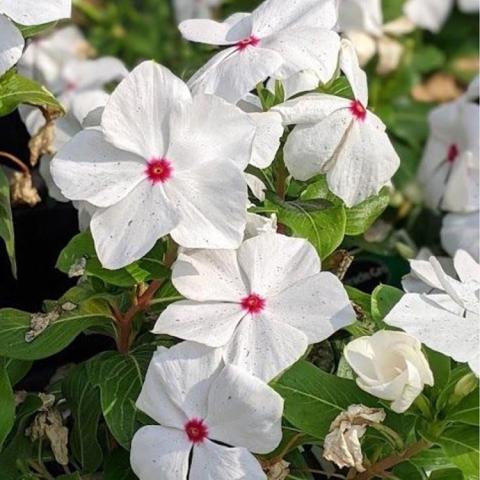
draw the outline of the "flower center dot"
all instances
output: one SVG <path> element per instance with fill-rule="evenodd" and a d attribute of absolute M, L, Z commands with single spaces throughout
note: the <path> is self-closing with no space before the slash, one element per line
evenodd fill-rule
<path fill-rule="evenodd" d="M 153 184 L 166 182 L 171 176 L 173 170 L 171 164 L 167 159 L 163 158 L 154 158 L 149 161 L 145 172 L 147 176 Z"/>
<path fill-rule="evenodd" d="M 361 102 L 357 100 L 353 100 L 350 104 L 350 110 L 354 117 L 361 121 L 365 120 L 367 112 L 366 108 L 365 108 Z"/>
<path fill-rule="evenodd" d="M 208 429 L 202 419 L 193 418 L 186 423 L 184 427 L 186 435 L 191 442 L 195 444 L 202 443 L 208 436 Z"/>
<path fill-rule="evenodd" d="M 259 45 L 260 41 L 260 39 L 254 35 L 240 41 L 236 44 L 237 50 L 238 51 L 242 51 L 246 49 L 247 47 L 251 46 L 255 47 Z"/>
<path fill-rule="evenodd" d="M 242 309 L 246 310 L 249 314 L 257 314 L 264 310 L 266 304 L 266 300 L 258 295 L 253 293 L 246 297 L 241 300 Z"/>
<path fill-rule="evenodd" d="M 458 146 L 455 144 L 451 144 L 448 149 L 447 160 L 449 163 L 454 163 L 457 158 L 458 157 L 460 152 Z"/>

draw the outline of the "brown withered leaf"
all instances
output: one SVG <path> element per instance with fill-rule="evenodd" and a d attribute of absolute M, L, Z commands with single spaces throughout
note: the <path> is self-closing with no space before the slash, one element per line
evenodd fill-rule
<path fill-rule="evenodd" d="M 457 83 L 455 77 L 450 74 L 439 72 L 428 78 L 424 83 L 416 85 L 412 88 L 411 93 L 412 96 L 416 101 L 428 103 L 433 102 L 442 103 L 454 100 L 462 95 L 463 91 Z"/>

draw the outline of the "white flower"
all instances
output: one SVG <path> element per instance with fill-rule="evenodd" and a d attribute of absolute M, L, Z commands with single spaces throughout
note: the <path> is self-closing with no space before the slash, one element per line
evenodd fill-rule
<path fill-rule="evenodd" d="M 480 168 L 479 119 L 480 109 L 478 105 L 469 101 L 465 96 L 455 101 L 436 108 L 429 114 L 430 134 L 419 171 L 418 178 L 423 188 L 425 201 L 430 208 L 439 208 L 446 211 L 460 213 L 478 210 L 480 203 Z"/>
<path fill-rule="evenodd" d="M 425 385 L 433 385 L 434 379 L 427 360 L 421 349 L 421 343 L 415 338 L 402 332 L 382 330 L 369 337 L 359 337 L 348 344 L 343 351 L 347 362 L 358 376 L 356 381 L 359 388 L 379 398 L 393 402 L 391 406 L 392 410 L 398 413 L 405 412 L 423 390 Z"/>
<path fill-rule="evenodd" d="M 423 281 L 441 293 L 423 294 L 407 293 L 384 319 L 387 324 L 400 328 L 416 338 L 430 348 L 451 357 L 458 362 L 468 362 L 470 366 L 478 375 L 480 371 L 479 360 L 479 326 L 480 304 L 479 300 L 480 288 L 480 265 L 465 251 L 459 250 L 454 257 L 454 265 L 459 281 L 446 274 L 435 257 L 429 258 L 430 266 L 422 264 L 415 269 L 417 275 L 421 273 Z"/>
<path fill-rule="evenodd" d="M 185 251 L 180 255 L 172 270 L 172 281 L 177 289 L 187 299 L 172 304 L 162 313 L 154 328 L 155 333 L 163 333 L 189 340 L 193 340 L 211 347 L 223 347 L 225 361 L 241 367 L 264 380 L 269 381 L 300 358 L 305 352 L 308 345 L 324 340 L 340 329 L 354 322 L 355 315 L 346 293 L 341 283 L 333 274 L 320 271 L 320 260 L 315 250 L 307 241 L 272 233 L 266 233 L 245 241 L 238 250 L 208 250 Z"/>
<path fill-rule="evenodd" d="M 210 18 L 212 15 L 212 10 L 222 4 L 223 0 L 172 0 L 176 18 L 178 23 L 188 19 L 199 18 Z"/>
<path fill-rule="evenodd" d="M 123 267 L 139 259 L 151 249 L 159 238 L 169 233 L 178 244 L 190 248 L 236 248 L 242 241 L 246 220 L 247 188 L 243 170 L 249 162 L 255 129 L 248 116 L 235 107 L 216 97 L 198 94 L 193 99 L 186 85 L 165 68 L 152 62 L 144 62 L 127 77 L 112 94 L 103 112 L 100 129 L 88 129 L 75 136 L 54 158 L 51 169 L 54 180 L 66 197 L 72 200 L 87 201 L 99 208 L 92 217 L 91 229 L 99 259 L 104 267 L 114 269 Z"/>
<path fill-rule="evenodd" d="M 184 342 L 167 350 L 161 347 L 154 355 L 148 370 L 143 387 L 136 406 L 161 425 L 143 427 L 134 436 L 131 448 L 131 466 L 140 480 L 187 480 L 225 479 L 234 480 L 262 480 L 267 479 L 259 463 L 249 451 L 265 454 L 275 449 L 281 439 L 282 398 L 266 384 L 234 366 L 223 364 L 220 351 L 190 342 Z"/>
<path fill-rule="evenodd" d="M 411 32 L 414 28 L 414 24 L 404 16 L 384 25 L 381 0 L 342 0 L 340 4 L 339 17 L 339 28 L 353 43 L 359 57 L 361 66 L 367 64 L 378 53 L 377 73 L 386 74 L 396 69 L 400 62 L 404 49 L 403 45 L 394 38 Z"/>
<path fill-rule="evenodd" d="M 13 22 L 26 26 L 39 25 L 61 19 L 70 17 L 71 13 L 71 0 L 58 0 L 54 1 L 48 0 L 0 0 L 0 75 L 2 75 L 17 63 L 21 56 L 25 42 L 21 33 Z"/>
<path fill-rule="evenodd" d="M 347 41 L 342 41 L 342 53 L 339 64 L 352 85 L 356 100 L 348 99 L 325 94 L 308 94 L 286 102 L 272 109 L 282 115 L 285 124 L 296 124 L 286 143 L 284 151 L 285 164 L 295 179 L 307 180 L 319 174 L 326 174 L 330 190 L 345 201 L 346 206 L 352 206 L 379 192 L 382 187 L 389 181 L 399 166 L 399 159 L 385 131 L 386 127 L 377 116 L 367 110 L 368 92 L 365 72 L 360 69 L 352 45 Z"/>
<path fill-rule="evenodd" d="M 323 457 L 328 460 L 334 462 L 339 468 L 352 467 L 361 472 L 365 471 L 363 464 L 363 455 L 360 440 L 365 435 L 368 425 L 379 423 L 383 422 L 386 416 L 384 410 L 366 407 L 362 405 L 350 405 L 347 410 L 338 415 L 332 423 L 329 430 L 331 432 L 325 437 Z"/>
<path fill-rule="evenodd" d="M 422 28 L 435 32 L 440 31 L 447 19 L 455 3 L 455 0 L 407 0 L 404 6 L 404 12 L 415 24 Z M 458 0 L 458 6 L 461 11 L 465 13 L 473 13 L 479 10 L 479 4 L 478 0 Z"/>
<path fill-rule="evenodd" d="M 49 35 L 41 38 L 36 38 L 29 43 L 21 59 L 18 64 L 18 69 L 21 74 L 37 81 L 48 88 L 52 92 L 57 94 L 62 92 L 65 87 L 65 83 L 61 76 L 62 70 L 66 63 L 74 59 L 85 60 L 91 52 L 92 48 L 89 44 L 80 30 L 75 26 L 71 25 L 55 31 Z"/>
<path fill-rule="evenodd" d="M 268 233 L 277 233 L 277 218 L 275 214 L 273 214 L 269 217 L 262 216 L 254 213 L 247 212 L 247 222 L 245 232 L 245 239 L 252 238 L 261 234 Z"/>
<path fill-rule="evenodd" d="M 441 233 L 441 243 L 446 252 L 453 256 L 458 250 L 462 249 L 466 251 L 478 262 L 480 261 L 480 213 L 477 211 L 467 214 L 456 214 L 452 213 L 447 215 L 443 218 Z"/>
<path fill-rule="evenodd" d="M 323 82 L 330 80 L 336 69 L 340 41 L 338 35 L 332 29 L 337 21 L 336 0 L 265 0 L 252 14 L 242 13 L 234 14 L 221 23 L 210 20 L 188 20 L 181 23 L 179 27 L 184 37 L 192 41 L 229 47 L 216 55 L 192 77 L 189 84 L 195 92 L 215 93 L 234 104 L 246 96 L 256 85 L 269 77 L 286 78 L 302 70 L 310 69 L 318 73 Z"/>

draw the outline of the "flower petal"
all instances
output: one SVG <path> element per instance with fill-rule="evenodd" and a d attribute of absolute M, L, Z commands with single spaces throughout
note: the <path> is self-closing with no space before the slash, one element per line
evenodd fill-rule
<path fill-rule="evenodd" d="M 191 95 L 186 85 L 177 77 L 166 68 L 151 61 L 144 62 L 134 69 L 131 73 L 113 92 L 102 116 L 102 126 L 108 141 L 119 148 L 138 154 L 146 160 L 163 157 L 166 153 L 170 136 L 169 127 L 169 119 L 172 111 L 176 106 L 191 103 Z"/>
<path fill-rule="evenodd" d="M 357 100 L 361 102 L 365 108 L 368 104 L 368 86 L 366 73 L 360 68 L 358 57 L 353 44 L 349 39 L 342 39 L 341 45 L 340 66 L 341 69 L 347 78 Z"/>
<path fill-rule="evenodd" d="M 3 13 L 19 24 L 24 25 L 38 25 L 70 17 L 71 16 L 72 0 L 24 0 L 20 1 L 16 0 L 0 0 L 0 13 Z"/>
<path fill-rule="evenodd" d="M 15 65 L 21 57 L 24 45 L 24 39 L 20 32 L 14 24 L 0 12 L 0 76 Z"/>
<path fill-rule="evenodd" d="M 205 441 L 194 447 L 190 476 L 191 480 L 217 480 L 221 479 L 236 480 L 266 480 L 267 478 L 256 458 L 247 450 L 243 448 L 230 448 L 218 445 L 206 439 Z"/>
<path fill-rule="evenodd" d="M 191 444 L 183 431 L 159 426 L 148 426 L 139 429 L 133 438 L 130 456 L 130 461 L 133 472 L 142 480 L 187 480 L 189 457 L 191 449 Z"/>
<path fill-rule="evenodd" d="M 310 344 L 325 340 L 337 331 L 355 322 L 356 316 L 346 292 L 338 278 L 327 272 L 322 272 L 299 281 L 292 286 L 273 297 L 268 298 L 268 305 L 264 314 L 273 320 L 289 324 L 304 333 L 307 337 Z"/>
<path fill-rule="evenodd" d="M 264 113 L 251 113 L 250 117 L 257 127 L 250 164 L 258 168 L 263 169 L 269 167 L 275 158 L 280 145 L 280 141 L 284 131 L 282 124 L 282 118 L 277 112 L 266 112 Z"/>
<path fill-rule="evenodd" d="M 445 0 L 441 1 L 435 0 L 407 0 L 403 8 L 406 15 L 418 26 L 429 30 L 435 33 L 440 30 L 447 18 L 452 8 L 454 1 L 452 0 Z"/>
<path fill-rule="evenodd" d="M 110 207 L 97 210 L 92 218 L 91 229 L 99 259 L 104 267 L 110 269 L 118 269 L 124 267 L 141 258 L 152 249 L 158 239 L 172 231 L 178 223 L 178 215 L 173 206 L 165 195 L 163 188 L 159 185 L 152 185 L 148 180 L 144 180 L 121 201 Z"/>
<path fill-rule="evenodd" d="M 127 152 L 119 150 L 106 142 L 101 132 L 92 129 L 80 132 L 57 153 L 51 164 L 51 172 L 55 182 L 69 200 L 85 200 L 99 207 L 108 207 L 122 200 L 145 179 L 145 165 L 141 158 Z"/>
<path fill-rule="evenodd" d="M 250 293 L 255 293 L 267 298 L 275 295 L 290 287 L 300 280 L 316 274 L 320 271 L 320 260 L 313 246 L 305 240 L 286 236 L 274 233 L 267 233 L 250 239 L 244 242 L 238 251 L 238 258 L 240 266 L 249 282 Z"/>
<path fill-rule="evenodd" d="M 458 250 L 454 257 L 454 263 L 455 269 L 461 281 L 465 283 L 470 281 L 480 283 L 480 267 L 479 263 L 475 261 L 471 255 L 467 252 L 463 250 Z"/>
<path fill-rule="evenodd" d="M 230 363 L 239 367 L 251 374 L 258 377 L 267 383 L 294 363 L 305 353 L 308 345 L 308 340 L 305 334 L 287 324 L 273 321 L 263 314 L 252 316 L 250 315 L 244 318 L 237 328 L 232 339 L 225 349 L 224 355 L 226 363 Z"/>
<path fill-rule="evenodd" d="M 176 302 L 168 306 L 166 310 L 162 312 L 153 330 L 153 333 L 160 334 L 166 334 L 187 340 L 195 341 L 213 347 L 218 347 L 223 346 L 231 339 L 236 327 L 245 315 L 239 304 L 233 303 L 200 302 L 187 301 Z"/>
<path fill-rule="evenodd" d="M 480 260 L 480 246 L 479 242 L 480 238 L 478 234 L 480 227 L 480 218 L 477 212 L 466 214 L 449 214 L 444 217 L 441 232 L 441 242 L 444 249 L 453 257 L 458 249 L 462 249 L 469 253 L 472 257 L 478 261 Z"/>
<path fill-rule="evenodd" d="M 281 423 L 283 408 L 283 399 L 272 389 L 262 381 L 250 375 L 238 367 L 228 364 L 220 373 L 211 386 L 208 399 L 208 414 L 205 422 L 208 426 L 209 432 L 209 438 L 230 445 L 243 447 L 255 453 L 269 453 L 277 447 L 282 438 Z"/>

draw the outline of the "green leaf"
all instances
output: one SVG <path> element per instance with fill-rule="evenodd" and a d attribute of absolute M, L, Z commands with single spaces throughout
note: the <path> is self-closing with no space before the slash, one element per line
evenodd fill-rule
<path fill-rule="evenodd" d="M 429 477 L 429 480 L 464 480 L 463 474 L 461 470 L 454 468 L 446 469 L 437 470 L 433 471 Z"/>
<path fill-rule="evenodd" d="M 8 375 L 9 375 L 11 385 L 14 386 L 29 372 L 32 366 L 32 362 L 13 359 L 11 358 L 6 358 L 5 361 Z"/>
<path fill-rule="evenodd" d="M 92 299 L 81 303 L 74 311 L 63 312 L 55 319 L 35 338 L 30 343 L 25 340 L 27 333 L 31 331 L 32 314 L 13 309 L 6 309 L 0 310 L 0 321 L 2 334 L 0 336 L 0 355 L 22 360 L 36 360 L 48 357 L 62 350 L 67 346 L 82 332 L 94 326 L 102 326 L 114 320 L 106 303 L 99 299 Z"/>
<path fill-rule="evenodd" d="M 2 450 L 5 439 L 14 425 L 15 415 L 15 402 L 14 395 L 7 368 L 6 359 L 0 359 L 0 451 Z"/>
<path fill-rule="evenodd" d="M 101 400 L 101 405 L 104 417 L 112 434 L 123 448 L 128 449 L 137 425 L 137 412 L 135 403 L 140 392 L 145 374 L 155 348 L 153 345 L 144 345 L 126 355 L 115 352 L 104 352 L 91 359 L 87 364 L 89 378 L 92 383 L 100 388 Z"/>
<path fill-rule="evenodd" d="M 129 453 L 124 450 L 120 449 L 116 449 L 105 459 L 104 470 L 104 475 L 103 480 L 137 480 L 137 478 L 131 469 L 130 464 Z"/>
<path fill-rule="evenodd" d="M 400 289 L 386 285 L 378 285 L 372 293 L 371 297 L 372 301 L 371 310 L 373 319 L 378 323 L 382 321 L 403 296 L 404 294 Z"/>
<path fill-rule="evenodd" d="M 27 104 L 42 107 L 54 112 L 63 113 L 64 111 L 63 107 L 47 89 L 36 82 L 30 79 L 18 75 L 14 70 L 10 70 L 0 78 L 0 117 L 7 115 L 16 109 L 19 104 Z"/>
<path fill-rule="evenodd" d="M 74 472 L 76 473 L 62 475 L 58 477 L 57 476 L 57 480 L 82 480 L 82 478 L 78 472 Z"/>
<path fill-rule="evenodd" d="M 434 384 L 433 388 L 434 392 L 440 392 L 448 383 L 450 377 L 451 367 L 451 363 L 450 358 L 440 353 L 430 349 L 425 348 L 427 355 L 428 361 L 431 369 L 434 375 Z"/>
<path fill-rule="evenodd" d="M 410 462 L 406 461 L 395 467 L 392 471 L 396 478 L 400 479 L 417 480 L 425 480 L 426 476 L 423 472 L 421 468 Z"/>
<path fill-rule="evenodd" d="M 278 197 L 271 196 L 265 203 L 266 207 L 276 212 L 279 223 L 283 224 L 290 228 L 294 236 L 305 238 L 313 245 L 322 259 L 328 257 L 342 242 L 345 234 L 346 218 L 345 209 L 341 206 L 336 206 L 331 202 L 324 200 L 298 201 L 286 202 L 279 199 Z"/>
<path fill-rule="evenodd" d="M 446 61 L 446 56 L 441 50 L 436 47 L 432 45 L 426 45 L 418 47 L 414 50 L 412 59 L 411 68 L 420 73 L 428 73 L 444 65 Z"/>
<path fill-rule="evenodd" d="M 58 22 L 51 22 L 43 24 L 31 26 L 27 26 L 16 24 L 21 33 L 24 38 L 28 38 L 39 35 L 44 33 L 48 33 L 48 31 L 52 30 L 56 26 Z"/>
<path fill-rule="evenodd" d="M 480 393 L 478 388 L 472 392 L 468 395 L 457 405 L 453 409 L 448 411 L 448 417 L 447 417 L 449 421 L 465 423 L 466 424 L 477 426 L 479 425 L 479 397 Z"/>
<path fill-rule="evenodd" d="M 13 223 L 10 201 L 10 191 L 9 182 L 2 168 L 0 168 L 0 238 L 4 241 L 11 266 L 12 273 L 16 279 L 17 273 L 17 269 L 15 255 L 15 247 Z"/>
<path fill-rule="evenodd" d="M 70 444 L 73 455 L 82 468 L 82 472 L 87 473 L 92 473 L 96 471 L 103 461 L 103 452 L 98 440 L 98 428 L 99 420 L 102 414 L 98 389 L 89 381 L 86 364 L 80 364 L 70 371 L 62 384 L 62 391 L 66 399 L 74 420 L 73 430 L 71 430 Z"/>

